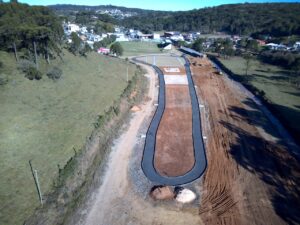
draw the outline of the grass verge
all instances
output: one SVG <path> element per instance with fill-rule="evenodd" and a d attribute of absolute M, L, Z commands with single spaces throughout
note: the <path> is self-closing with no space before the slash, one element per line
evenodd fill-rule
<path fill-rule="evenodd" d="M 39 207 L 34 215 L 26 221 L 26 224 L 37 224 L 41 221 L 45 224 L 65 224 L 69 216 L 71 216 L 77 208 L 84 200 L 87 192 L 93 182 L 97 168 L 101 167 L 104 163 L 105 156 L 108 154 L 114 139 L 117 137 L 122 126 L 127 120 L 130 114 L 130 108 L 135 104 L 141 102 L 143 95 L 146 91 L 146 81 L 144 76 L 141 76 L 143 72 L 139 70 L 132 79 L 124 90 L 119 100 L 115 101 L 113 105 L 102 115 L 98 117 L 94 124 L 95 128 L 93 132 L 86 142 L 86 144 L 80 153 L 75 152 L 73 157 L 68 162 L 63 169 L 60 170 L 58 178 L 55 183 L 56 189 L 48 196 L 46 204 L 42 207 Z"/>
<path fill-rule="evenodd" d="M 143 55 L 148 54 L 162 53 L 161 52 L 161 50 L 157 47 L 157 43 L 147 42 L 136 42 L 130 41 L 132 42 L 120 42 L 120 43 L 124 50 L 123 55 L 124 59 L 126 57 Z"/>
<path fill-rule="evenodd" d="M 120 59 L 102 56 L 95 53 L 89 54 L 87 58 L 74 56 L 68 52 L 64 52 L 64 61 L 57 59 L 51 61 L 51 65 L 47 65 L 44 60 L 39 59 L 40 69 L 44 74 L 42 79 L 30 81 L 21 73 L 17 70 L 13 55 L 4 52 L 0 52 L 1 61 L 4 65 L 0 72 L 6 74 L 8 82 L 0 87 L 0 166 L 1 185 L 0 190 L 0 224 L 21 224 L 39 205 L 39 201 L 28 161 L 32 161 L 33 166 L 38 172 L 41 189 L 45 198 L 49 199 L 46 193 L 60 186 L 61 181 L 56 179 L 64 180 L 65 175 L 72 171 L 76 164 L 73 160 L 75 152 L 79 155 L 95 128 L 95 120 L 111 110 L 111 106 L 116 106 L 124 90 L 127 86 L 126 77 L 127 67 L 130 81 L 138 69 L 135 65 Z M 50 80 L 44 73 L 52 66 L 56 66 L 63 70 L 63 76 L 57 81 Z M 114 108 L 115 113 L 119 110 Z"/>

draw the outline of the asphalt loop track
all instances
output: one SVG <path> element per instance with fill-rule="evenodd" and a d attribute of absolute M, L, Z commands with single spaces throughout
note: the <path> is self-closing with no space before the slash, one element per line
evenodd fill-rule
<path fill-rule="evenodd" d="M 189 183 L 199 178 L 204 172 L 207 166 L 207 163 L 201 128 L 201 120 L 200 113 L 199 104 L 193 80 L 191 75 L 190 64 L 186 57 L 183 56 L 185 63 L 185 67 L 188 80 L 189 90 L 191 100 L 192 108 L 192 135 L 193 139 L 194 155 L 195 160 L 194 167 L 190 171 L 185 174 L 181 176 L 172 177 L 162 176 L 156 171 L 154 165 L 154 161 L 156 141 L 156 137 L 157 131 L 165 109 L 165 84 L 163 72 L 155 65 L 143 62 L 136 57 L 131 60 L 137 63 L 141 63 L 153 67 L 158 75 L 159 81 L 159 87 L 158 106 L 153 117 L 147 132 L 145 141 L 143 157 L 141 165 L 144 173 L 148 179 L 157 184 L 164 185 L 168 185 L 175 186 L 184 184 Z M 178 57 L 176 56 L 169 56 L 172 57 Z"/>

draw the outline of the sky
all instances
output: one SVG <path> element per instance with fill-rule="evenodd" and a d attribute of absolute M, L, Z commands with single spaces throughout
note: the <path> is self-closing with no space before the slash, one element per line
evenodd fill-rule
<path fill-rule="evenodd" d="M 110 5 L 108 4 L 119 6 L 123 6 L 131 8 L 137 8 L 159 10 L 175 11 L 182 10 L 188 10 L 220 5 L 223 4 L 242 3 L 247 2 L 251 3 L 274 2 L 300 2 L 300 0 L 240 0 L 87 0 L 28 0 L 19 0 L 19 2 L 26 3 L 32 5 L 41 5 L 64 4 L 89 5 Z"/>

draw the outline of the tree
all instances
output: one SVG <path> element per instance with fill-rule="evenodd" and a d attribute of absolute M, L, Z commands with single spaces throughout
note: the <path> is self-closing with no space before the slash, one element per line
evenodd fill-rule
<path fill-rule="evenodd" d="M 252 65 L 251 63 L 252 61 L 252 56 L 250 54 L 246 54 L 244 57 L 245 61 L 245 75 L 247 80 L 248 78 L 248 73 Z"/>
<path fill-rule="evenodd" d="M 192 48 L 197 51 L 200 52 L 204 51 L 203 50 L 203 46 L 204 40 L 205 39 L 199 38 L 196 40 L 195 41 L 192 45 Z"/>
<path fill-rule="evenodd" d="M 259 46 L 257 41 L 253 39 L 252 40 L 248 40 L 246 46 L 245 46 L 247 50 L 253 51 L 254 52 L 258 52 L 259 50 Z"/>
<path fill-rule="evenodd" d="M 116 56 L 121 56 L 123 53 L 123 49 L 120 43 L 119 42 L 115 42 L 117 43 L 112 44 L 110 48 L 111 53 L 118 55 Z"/>
<path fill-rule="evenodd" d="M 79 52 L 82 42 L 81 40 L 75 32 L 72 32 L 71 34 L 71 38 L 72 42 L 70 47 L 70 51 L 75 55 Z"/>
<path fill-rule="evenodd" d="M 17 1 L 12 1 L 9 3 L 2 3 L 0 9 L 0 45 L 3 50 L 9 51 L 13 50 L 16 60 L 19 61 L 18 50 L 27 48 L 28 52 L 28 55 L 34 54 L 35 58 L 36 67 L 38 67 L 38 55 L 43 54 L 49 63 L 50 61 L 49 53 L 50 55 L 51 50 L 59 54 L 60 50 L 59 47 L 60 41 L 63 35 L 63 30 L 60 21 L 50 9 L 42 6 L 31 6 L 24 4 L 17 3 Z"/>

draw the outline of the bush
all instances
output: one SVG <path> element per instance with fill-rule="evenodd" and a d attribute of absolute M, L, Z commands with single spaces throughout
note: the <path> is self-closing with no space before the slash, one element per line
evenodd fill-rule
<path fill-rule="evenodd" d="M 116 54 L 114 55 L 121 56 L 123 53 L 123 49 L 120 43 L 118 42 L 116 42 L 112 45 L 111 45 L 110 49 L 111 53 Z"/>
<path fill-rule="evenodd" d="M 62 71 L 61 69 L 57 67 L 53 67 L 52 69 L 47 72 L 48 79 L 49 78 L 53 80 L 57 80 L 61 78 L 60 77 L 62 76 Z"/>
<path fill-rule="evenodd" d="M 24 59 L 23 59 L 19 61 L 18 65 L 18 69 L 25 73 L 32 67 L 35 67 L 35 64 L 32 62 L 28 60 Z"/>
<path fill-rule="evenodd" d="M 6 75 L 4 74 L 0 74 L 0 85 L 4 85 L 8 83 L 8 80 Z"/>
<path fill-rule="evenodd" d="M 33 79 L 40 80 L 42 78 L 42 74 L 37 68 L 36 70 L 35 64 L 28 60 L 20 60 L 20 62 L 18 64 L 18 69 L 25 73 L 25 77 L 29 79 L 30 80 L 35 80 Z"/>
<path fill-rule="evenodd" d="M 30 80 L 35 80 L 33 79 L 40 80 L 42 77 L 42 73 L 34 67 L 30 67 L 25 73 L 25 77 L 29 79 Z"/>

